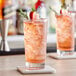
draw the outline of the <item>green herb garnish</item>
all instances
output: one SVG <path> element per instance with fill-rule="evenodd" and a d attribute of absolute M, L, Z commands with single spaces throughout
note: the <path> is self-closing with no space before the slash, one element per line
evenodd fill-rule
<path fill-rule="evenodd" d="M 50 7 L 49 7 L 57 16 L 58 14 L 55 10 Z"/>
<path fill-rule="evenodd" d="M 27 19 L 28 19 L 28 18 L 27 14 L 22 11 L 22 9 L 19 9 L 20 13 L 21 16 Z"/>
<path fill-rule="evenodd" d="M 36 9 L 34 8 L 30 9 L 33 11 L 36 11 Z"/>

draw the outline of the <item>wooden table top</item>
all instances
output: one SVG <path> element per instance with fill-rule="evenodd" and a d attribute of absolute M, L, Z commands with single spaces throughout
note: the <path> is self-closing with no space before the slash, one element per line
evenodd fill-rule
<path fill-rule="evenodd" d="M 0 76 L 76 76 L 76 59 L 70 59 L 62 60 L 58 60 L 54 59 L 49 56 L 51 54 L 47 55 L 46 61 L 46 65 L 47 64 L 51 66 L 56 69 L 57 72 L 54 74 L 37 74 L 27 75 L 23 75 L 18 72 L 17 73 L 17 68 L 15 67 L 19 66 L 23 66 L 25 63 L 25 59 L 24 55 L 19 55 L 5 56 L 0 56 Z"/>

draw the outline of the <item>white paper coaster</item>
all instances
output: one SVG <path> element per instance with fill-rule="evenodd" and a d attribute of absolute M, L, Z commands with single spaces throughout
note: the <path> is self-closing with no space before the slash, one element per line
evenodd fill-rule
<path fill-rule="evenodd" d="M 76 53 L 72 55 L 60 56 L 57 55 L 57 53 L 51 53 L 49 56 L 55 59 L 75 59 L 76 57 Z"/>
<path fill-rule="evenodd" d="M 44 69 L 34 70 L 28 70 L 24 67 L 17 67 L 17 69 L 20 73 L 25 74 L 43 74 L 52 73 L 56 73 L 56 70 L 53 68 L 47 65 L 46 65 Z"/>

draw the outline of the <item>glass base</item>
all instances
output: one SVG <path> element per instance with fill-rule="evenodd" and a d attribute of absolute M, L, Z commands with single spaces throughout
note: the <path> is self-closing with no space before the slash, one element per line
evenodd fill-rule
<path fill-rule="evenodd" d="M 33 70 L 37 69 L 35 70 L 40 69 L 44 69 L 45 67 L 45 63 L 32 63 L 26 62 L 25 65 L 27 69 Z"/>
<path fill-rule="evenodd" d="M 75 54 L 74 53 L 74 51 L 66 51 L 58 50 L 57 48 L 57 54 L 60 56 L 67 56 Z"/>

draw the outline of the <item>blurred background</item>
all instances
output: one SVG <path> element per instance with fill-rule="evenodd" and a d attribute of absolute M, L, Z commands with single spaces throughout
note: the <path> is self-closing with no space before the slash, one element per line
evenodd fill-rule
<path fill-rule="evenodd" d="M 6 0 L 6 5 L 12 5 L 14 9 L 15 8 L 17 9 L 15 10 L 14 11 L 14 15 L 12 15 L 12 16 L 9 20 L 9 24 L 8 35 L 7 39 L 10 47 L 12 49 L 10 50 L 16 49 L 18 52 L 20 49 L 24 49 L 24 37 L 22 20 L 19 14 L 19 10 L 20 8 L 23 9 L 24 12 L 28 12 L 31 7 L 35 7 L 34 6 L 37 1 L 38 0 Z M 66 2 L 65 3 L 69 8 L 69 10 L 73 10 L 75 13 L 76 11 L 76 0 L 50 0 L 44 0 L 46 5 L 47 13 L 48 23 L 48 27 L 47 42 L 48 52 L 55 52 L 56 50 L 56 38 L 55 25 L 56 27 L 55 13 L 54 12 L 49 10 L 49 6 L 50 6 L 57 11 L 60 9 L 61 3 L 61 2 L 64 3 L 64 1 Z M 75 32 L 75 40 L 76 38 L 76 30 Z M 75 23 L 74 22 L 75 25 L 75 29 L 76 27 L 76 20 Z M 0 35 L 0 42 L 1 40 L 1 33 Z M 76 13 L 75 14 L 75 21 L 76 19 Z"/>

